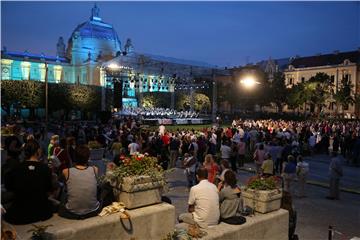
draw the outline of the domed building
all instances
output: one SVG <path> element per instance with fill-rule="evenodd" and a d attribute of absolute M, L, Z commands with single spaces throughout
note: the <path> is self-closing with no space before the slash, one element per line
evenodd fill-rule
<path fill-rule="evenodd" d="M 77 83 L 93 85 L 101 85 L 100 80 L 100 69 L 99 67 L 102 63 L 120 55 L 122 51 L 120 39 L 112 25 L 102 21 L 99 14 L 100 9 L 95 5 L 91 10 L 91 15 L 89 20 L 78 25 L 71 34 L 66 47 L 63 37 L 60 37 L 56 46 L 57 52 L 56 56 L 48 56 L 44 54 L 34 54 L 27 52 L 19 52 L 7 51 L 5 47 L 2 52 L 2 80 L 36 80 L 45 81 L 45 63 L 48 68 L 48 81 L 56 83 L 60 82 L 71 83 Z"/>
<path fill-rule="evenodd" d="M 63 37 L 59 37 L 56 47 L 56 56 L 50 56 L 43 54 L 34 54 L 27 51 L 23 52 L 8 51 L 5 47 L 1 52 L 1 80 L 30 80 L 54 83 L 62 83 L 92 85 L 101 86 L 114 89 L 114 98 L 116 93 L 120 93 L 118 100 L 114 100 L 114 104 L 121 102 L 121 106 L 138 106 L 141 101 L 143 93 L 160 92 L 166 92 L 171 93 L 171 108 L 174 108 L 175 88 L 175 79 L 180 82 L 179 89 L 193 91 L 201 86 L 194 85 L 194 78 L 205 72 L 210 76 L 213 69 L 218 67 L 205 63 L 135 52 L 131 39 L 127 39 L 123 47 L 119 37 L 111 24 L 104 22 L 100 16 L 100 10 L 95 4 L 91 11 L 90 18 L 76 27 L 72 32 L 66 45 Z M 102 93 L 102 109 L 105 109 L 104 97 Z"/>
<path fill-rule="evenodd" d="M 111 59 L 121 52 L 121 43 L 117 34 L 112 25 L 104 22 L 102 20 L 99 16 L 99 8 L 95 5 L 93 9 L 92 8 L 92 13 L 89 21 L 87 21 L 77 26 L 70 36 L 66 53 L 66 57 L 71 60 L 72 65 L 80 65 L 91 59 L 92 60 L 107 60 Z"/>

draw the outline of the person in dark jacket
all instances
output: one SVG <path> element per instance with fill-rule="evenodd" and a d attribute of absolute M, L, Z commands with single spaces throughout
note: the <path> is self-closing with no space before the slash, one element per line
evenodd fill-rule
<path fill-rule="evenodd" d="M 40 162 L 39 160 L 41 152 L 40 145 L 35 140 L 31 140 L 25 144 L 24 148 L 26 160 L 19 165 L 19 166 L 6 176 L 5 186 L 6 190 L 14 193 L 14 203 L 6 210 L 5 219 L 6 221 L 12 224 L 28 224 L 46 220 L 52 217 L 53 209 L 52 203 L 48 200 L 48 196 L 52 189 L 52 176 L 51 171 L 48 166 Z"/>

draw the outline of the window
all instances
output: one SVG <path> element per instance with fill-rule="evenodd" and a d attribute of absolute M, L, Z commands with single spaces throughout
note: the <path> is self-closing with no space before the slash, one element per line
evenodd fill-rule
<path fill-rule="evenodd" d="M 293 78 L 290 78 L 289 80 L 289 84 L 292 85 L 293 83 Z"/>
<path fill-rule="evenodd" d="M 305 82 L 305 78 L 303 76 L 301 79 L 302 84 L 303 83 Z"/>
<path fill-rule="evenodd" d="M 350 105 L 347 104 L 343 105 L 343 110 L 349 110 L 349 106 Z"/>
<path fill-rule="evenodd" d="M 335 103 L 333 102 L 331 102 L 329 106 L 329 109 L 333 111 L 334 109 Z"/>
<path fill-rule="evenodd" d="M 7 67 L 3 66 L 2 65 L 2 69 L 1 80 L 10 80 L 10 68 L 6 66 Z"/>
<path fill-rule="evenodd" d="M 330 76 L 331 83 L 334 83 L 335 80 L 335 76 L 333 75 Z"/>

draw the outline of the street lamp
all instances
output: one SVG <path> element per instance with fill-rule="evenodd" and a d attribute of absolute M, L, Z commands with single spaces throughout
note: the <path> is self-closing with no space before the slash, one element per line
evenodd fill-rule
<path fill-rule="evenodd" d="M 245 76 L 242 80 L 241 78 L 240 82 L 245 88 L 250 89 L 254 88 L 256 84 L 257 85 L 261 83 L 259 82 L 258 82 L 254 76 L 248 75 L 249 76 Z"/>
<path fill-rule="evenodd" d="M 247 90 L 248 91 L 243 91 L 244 100 L 245 102 L 249 102 L 250 98 L 251 95 L 253 94 L 257 84 L 258 86 L 260 83 L 257 79 L 255 75 L 249 74 L 246 75 L 240 79 L 240 83 L 243 87 L 243 88 Z"/>

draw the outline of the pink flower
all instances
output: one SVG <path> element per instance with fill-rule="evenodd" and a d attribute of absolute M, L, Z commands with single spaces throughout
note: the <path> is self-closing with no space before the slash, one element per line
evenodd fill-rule
<path fill-rule="evenodd" d="M 107 166 L 108 170 L 113 170 L 116 166 L 113 162 L 110 162 L 110 164 L 109 162 Z"/>

